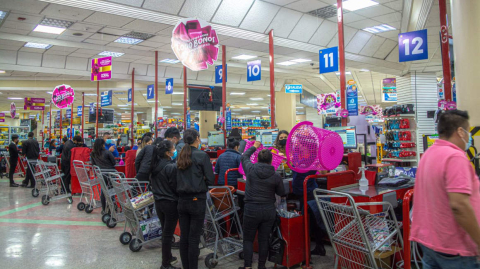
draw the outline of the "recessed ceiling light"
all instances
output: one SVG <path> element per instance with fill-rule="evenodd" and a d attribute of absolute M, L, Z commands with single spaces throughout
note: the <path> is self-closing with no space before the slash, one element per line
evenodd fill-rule
<path fill-rule="evenodd" d="M 120 56 L 124 55 L 124 53 L 116 52 L 106 51 L 104 51 L 100 53 L 97 55 L 104 56 L 118 57 L 122 57 Z"/>
<path fill-rule="evenodd" d="M 180 62 L 180 60 L 174 59 L 164 59 L 158 62 L 165 63 L 175 64 Z"/>
<path fill-rule="evenodd" d="M 296 109 L 304 109 L 304 107 L 296 107 Z"/>
<path fill-rule="evenodd" d="M 145 112 L 136 112 L 137 114 L 141 114 Z"/>
<path fill-rule="evenodd" d="M 395 30 L 397 29 L 393 27 L 386 24 L 383 24 L 381 25 L 365 28 L 362 30 L 365 31 L 372 33 L 380 33 Z"/>
<path fill-rule="evenodd" d="M 97 96 L 97 94 L 87 93 L 89 94 L 85 94 L 85 96 Z"/>
<path fill-rule="evenodd" d="M 74 22 L 70 21 L 54 19 L 46 18 L 39 23 L 33 31 L 38 32 L 53 34 L 60 34 L 64 32 L 67 28 L 71 26 Z"/>
<path fill-rule="evenodd" d="M 29 42 L 25 44 L 24 47 L 33 48 L 41 49 L 45 49 L 45 50 L 50 48 L 53 46 L 49 44 L 37 43 Z"/>
<path fill-rule="evenodd" d="M 53 92 L 46 92 L 49 94 L 53 94 Z"/>
<path fill-rule="evenodd" d="M 132 108 L 128 108 L 122 107 L 119 109 L 127 110 Z"/>
<path fill-rule="evenodd" d="M 176 95 L 184 95 L 184 92 L 174 92 L 171 94 Z"/>
<path fill-rule="evenodd" d="M 8 99 L 13 100 L 22 100 L 25 98 L 13 97 L 8 97 Z"/>
<path fill-rule="evenodd" d="M 242 109 L 250 109 L 250 107 L 239 107 Z"/>
<path fill-rule="evenodd" d="M 361 69 L 360 72 L 369 72 L 371 70 L 365 69 Z"/>
<path fill-rule="evenodd" d="M 263 98 L 249 98 L 250 100 L 254 101 L 265 100 Z"/>
<path fill-rule="evenodd" d="M 245 95 L 245 92 L 231 92 L 230 95 Z"/>
<path fill-rule="evenodd" d="M 35 29 L 32 31 L 37 32 L 53 34 L 57 34 L 58 35 L 62 33 L 67 29 L 65 28 L 60 28 L 48 26 L 42 25 L 37 25 Z"/>
<path fill-rule="evenodd" d="M 271 97 L 271 95 L 269 94 L 266 96 Z"/>
<path fill-rule="evenodd" d="M 3 70 L 0 70 L 0 74 L 3 74 L 7 72 Z"/>
<path fill-rule="evenodd" d="M 351 72 L 348 71 L 344 73 L 347 75 L 351 75 Z M 336 72 L 336 75 L 339 76 L 340 74 L 340 72 Z"/>
<path fill-rule="evenodd" d="M 294 59 L 296 60 L 291 60 L 291 62 L 301 63 L 305 62 L 309 62 L 313 60 L 307 59 Z"/>
<path fill-rule="evenodd" d="M 118 43 L 134 45 L 138 44 L 144 41 L 145 40 L 139 39 L 128 37 L 121 37 L 117 39 L 114 42 Z"/>
<path fill-rule="evenodd" d="M 170 113 L 173 115 L 182 115 L 179 113 Z"/>
<path fill-rule="evenodd" d="M 232 57 L 232 59 L 245 60 L 247 60 L 252 59 L 257 57 L 258 56 L 248 55 L 237 55 L 239 56 Z"/>
<path fill-rule="evenodd" d="M 250 111 L 253 113 L 260 113 L 262 111 Z"/>
<path fill-rule="evenodd" d="M 247 103 L 248 106 L 258 106 L 258 104 L 256 103 Z"/>
<path fill-rule="evenodd" d="M 2 20 L 6 17 L 7 13 L 8 12 L 2 11 L 0 11 L 0 20 Z"/>
<path fill-rule="evenodd" d="M 145 94 L 141 94 L 144 96 L 147 96 L 146 92 Z"/>
<path fill-rule="evenodd" d="M 130 105 L 122 104 L 118 104 L 117 106 L 122 107 L 126 107 Z"/>
<path fill-rule="evenodd" d="M 293 65 L 298 63 L 291 61 L 290 61 L 287 61 L 278 63 L 276 64 L 278 65 L 288 66 Z"/>
<path fill-rule="evenodd" d="M 379 3 L 371 0 L 348 0 L 343 2 L 342 7 L 347 10 L 352 11 L 353 11 L 376 5 L 380 4 Z"/>
<path fill-rule="evenodd" d="M 172 103 L 173 106 L 181 106 L 184 104 L 182 103 Z"/>
<path fill-rule="evenodd" d="M 82 36 L 83 36 L 83 33 L 74 33 L 71 35 L 75 36 L 79 36 L 77 37 Z"/>

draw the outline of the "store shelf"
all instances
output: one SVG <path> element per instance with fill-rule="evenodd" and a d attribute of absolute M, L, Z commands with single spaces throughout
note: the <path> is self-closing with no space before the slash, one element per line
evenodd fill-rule
<path fill-rule="evenodd" d="M 385 158 L 381 160 L 383 161 L 382 162 L 409 162 L 417 162 L 417 160 L 415 159 L 399 159 L 389 158 Z"/>
<path fill-rule="evenodd" d="M 414 117 L 417 115 L 413 114 L 396 114 L 398 115 L 384 116 L 381 118 L 389 118 L 404 117 Z"/>
<path fill-rule="evenodd" d="M 387 129 L 387 131 L 407 131 L 416 132 L 416 129 Z"/>

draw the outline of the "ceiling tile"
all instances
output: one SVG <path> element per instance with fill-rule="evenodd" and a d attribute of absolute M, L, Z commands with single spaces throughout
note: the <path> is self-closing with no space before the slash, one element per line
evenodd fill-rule
<path fill-rule="evenodd" d="M 386 23 L 387 24 L 393 22 L 397 22 L 402 20 L 402 15 L 400 12 L 397 12 L 393 13 L 380 16 L 374 17 L 371 19 L 378 21 L 382 23 Z"/>
<path fill-rule="evenodd" d="M 266 2 L 267 2 L 281 6 L 283 6 L 297 1 L 299 0 L 262 0 Z"/>
<path fill-rule="evenodd" d="M 121 16 L 114 15 L 100 12 L 96 12 L 90 16 L 83 21 L 99 24 L 100 24 L 117 27 L 121 27 L 130 22 L 134 20 L 134 19 L 129 18 Z"/>
<path fill-rule="evenodd" d="M 323 19 L 319 18 L 306 14 L 304 14 L 299 21 L 293 30 L 290 34 L 288 38 L 291 39 L 304 42 L 308 42 L 322 22 L 323 22 Z"/>
<path fill-rule="evenodd" d="M 121 4 L 133 6 L 140 7 L 142 5 L 143 1 L 144 0 L 107 0 L 107 1 Z"/>
<path fill-rule="evenodd" d="M 373 35 L 367 32 L 362 31 L 358 31 L 350 43 L 346 46 L 345 51 L 358 54 L 368 41 Z"/>
<path fill-rule="evenodd" d="M 286 5 L 285 7 L 306 13 L 323 7 L 328 6 L 329 5 L 325 3 L 320 1 L 314 0 L 300 0 L 293 3 Z"/>
<path fill-rule="evenodd" d="M 19 65 L 34 66 L 41 66 L 42 56 L 42 54 L 40 53 L 25 52 L 19 51 L 18 54 L 17 64 Z"/>
<path fill-rule="evenodd" d="M 178 79 L 182 77 L 183 69 L 184 68 L 171 67 L 167 67 L 165 73 L 165 77 L 172 78 L 176 78 Z"/>
<path fill-rule="evenodd" d="M 223 0 L 212 21 L 212 22 L 227 25 L 238 27 L 242 21 L 248 11 L 253 4 L 254 0 L 244 0 L 240 1 L 236 0 Z"/>
<path fill-rule="evenodd" d="M 344 44 L 347 45 L 348 45 L 358 30 L 348 26 L 344 26 Z M 338 46 L 338 32 L 337 32 L 328 45 L 328 47 L 331 47 Z"/>
<path fill-rule="evenodd" d="M 397 44 L 398 43 L 389 39 L 386 39 L 385 41 L 375 53 L 373 56 L 373 57 L 381 59 L 385 59 L 395 47 Z"/>
<path fill-rule="evenodd" d="M 83 71 L 87 70 L 88 60 L 90 59 L 84 58 L 80 58 L 68 56 L 66 62 L 66 69 L 78 70 L 82 70 Z"/>
<path fill-rule="evenodd" d="M 139 75 L 144 76 L 147 74 L 147 70 L 148 66 L 146 64 L 132 63 L 131 65 L 130 63 L 128 74 L 132 74 L 133 67 L 134 69 L 135 67 L 135 75 Z M 119 59 L 123 57 L 118 58 Z"/>
<path fill-rule="evenodd" d="M 29 30 L 25 30 L 10 28 L 2 27 L 1 29 L 0 27 L 0 32 L 14 34 L 23 35 L 27 35 L 31 32 Z"/>
<path fill-rule="evenodd" d="M 99 45 L 105 45 L 111 42 L 112 41 L 108 41 L 93 39 L 89 38 L 85 40 L 82 42 L 87 43 Z"/>
<path fill-rule="evenodd" d="M 81 38 L 85 39 L 93 35 L 93 33 L 88 32 L 84 32 L 76 30 L 72 30 L 68 29 L 62 33 L 59 37 L 63 37 L 67 36 Z M 77 36 L 73 34 L 82 34 L 82 36 Z"/>
<path fill-rule="evenodd" d="M 337 24 L 329 21 L 328 20 L 324 20 L 323 22 L 309 41 L 309 43 L 315 44 L 317 45 L 326 46 L 332 39 L 337 31 Z"/>
<path fill-rule="evenodd" d="M 36 26 L 36 24 L 31 23 L 27 23 L 15 21 L 10 21 L 6 20 L 2 25 L 2 29 L 3 27 L 10 28 L 24 30 L 32 31 Z"/>
<path fill-rule="evenodd" d="M 398 11 L 402 11 L 403 9 L 403 0 L 397 0 L 383 4 L 386 6 L 390 8 Z M 434 3 L 436 2 L 435 0 Z"/>
<path fill-rule="evenodd" d="M 89 37 L 89 39 L 93 39 L 98 40 L 112 42 L 119 38 L 117 37 L 119 36 L 115 36 L 107 34 L 98 34 L 96 33 Z"/>
<path fill-rule="evenodd" d="M 287 38 L 296 25 L 299 21 L 302 16 L 302 13 L 285 8 L 281 8 L 273 20 L 268 27 L 265 33 L 268 33 L 270 29 L 274 29 L 274 35 L 280 37 Z"/>
<path fill-rule="evenodd" d="M 103 28 L 103 26 L 90 24 L 86 23 L 77 23 L 79 22 L 75 23 L 71 26 L 70 25 L 69 30 L 76 30 L 86 32 L 95 33 L 101 29 Z"/>
<path fill-rule="evenodd" d="M 43 54 L 46 50 L 38 48 L 23 47 L 18 51 L 27 52 L 37 53 L 41 53 Z"/>
<path fill-rule="evenodd" d="M 66 58 L 67 57 L 63 56 L 48 54 L 44 54 L 43 57 L 42 66 L 45 67 L 61 69 L 64 69 L 66 64 Z"/>
<path fill-rule="evenodd" d="M 347 24 L 349 26 L 358 29 L 364 29 L 370 27 L 376 26 L 380 24 L 379 22 L 370 19 L 367 19 L 359 21 L 353 23 Z"/>
<path fill-rule="evenodd" d="M 125 44 L 121 43 L 112 42 L 108 44 L 109 47 L 122 48 L 126 48 L 124 49 L 128 48 L 133 47 L 133 46 L 129 44 Z"/>
<path fill-rule="evenodd" d="M 94 56 L 97 56 L 98 54 L 82 53 L 75 52 L 68 55 L 71 57 L 86 58 L 90 58 Z"/>
<path fill-rule="evenodd" d="M 45 54 L 63 55 L 64 56 L 68 55 L 77 50 L 77 48 L 69 47 L 58 46 L 54 46 L 52 47 L 46 51 L 45 50 Z"/>
<path fill-rule="evenodd" d="M 213 81 L 214 72 L 206 71 L 201 71 L 203 72 L 198 72 L 197 80 L 202 81 Z"/>
<path fill-rule="evenodd" d="M 165 29 L 171 25 L 146 21 L 137 19 L 123 26 L 123 28 L 135 31 L 146 33 L 155 33 L 161 30 Z"/>
<path fill-rule="evenodd" d="M 275 5 L 260 1 L 255 1 L 253 5 L 250 9 L 248 13 L 245 17 L 240 27 L 244 29 L 262 33 L 264 33 L 266 29 L 273 19 L 277 13 L 280 7 Z"/>
<path fill-rule="evenodd" d="M 222 0 L 205 0 L 201 1 L 193 0 L 186 0 L 179 14 L 181 16 L 189 18 L 200 18 L 209 21 L 211 20 L 221 1 Z"/>
<path fill-rule="evenodd" d="M 400 31 L 398 30 L 392 30 L 394 31 L 390 31 L 377 34 L 378 35 L 383 37 L 388 38 L 392 40 L 398 40 L 398 35 Z"/>
<path fill-rule="evenodd" d="M 129 63 L 127 63 L 116 61 L 120 58 L 114 58 L 112 61 L 112 72 L 118 74 L 127 74 L 129 69 Z"/>
<path fill-rule="evenodd" d="M 394 62 L 398 63 L 399 59 L 399 55 L 398 46 L 397 44 L 395 47 L 387 57 L 386 60 L 392 62 Z"/>
<path fill-rule="evenodd" d="M 15 0 L 3 0 L 1 1 L 0 2 L 0 10 L 13 10 L 35 14 L 37 14 L 42 10 L 49 4 L 47 3 L 34 0 L 25 0 L 21 1 Z"/>
<path fill-rule="evenodd" d="M 155 66 L 153 65 L 148 65 L 147 77 L 148 76 L 155 76 Z M 160 77 L 164 77 L 164 75 L 166 67 L 160 66 L 158 68 L 158 76 Z M 190 72 L 190 69 L 186 69 L 189 70 Z M 196 73 L 195 75 L 196 78 Z M 193 72 L 195 73 L 197 72 Z M 159 90 L 160 92 L 160 89 Z"/>
<path fill-rule="evenodd" d="M 81 21 L 88 17 L 89 16 L 95 12 L 90 10 L 70 7 L 63 5 L 50 4 L 50 5 L 41 12 L 42 15 L 46 15 L 48 17 L 58 18 L 67 20 L 72 21 Z"/>
<path fill-rule="evenodd" d="M 164 13 L 167 13 L 177 15 L 179 12 L 185 1 L 186 0 L 145 0 L 144 5 L 143 3 L 143 8 L 149 9 L 157 11 Z"/>
<path fill-rule="evenodd" d="M 11 11 L 8 16 L 7 15 L 6 21 L 19 22 L 34 24 L 36 25 L 37 24 L 42 20 L 43 20 L 44 16 L 38 15 L 34 15 L 22 12 Z M 22 18 L 22 21 L 18 20 L 18 18 Z"/>
<path fill-rule="evenodd" d="M 17 52 L 15 51 L 6 50 L 0 49 L 0 63 L 12 64 L 16 64 L 17 58 Z"/>
<path fill-rule="evenodd" d="M 356 12 L 349 12 L 343 14 L 344 23 L 347 24 L 362 20 L 366 19 L 365 17 L 355 13 Z M 336 23 L 337 21 L 337 17 L 335 16 L 327 19 L 329 20 Z"/>
<path fill-rule="evenodd" d="M 370 57 L 372 57 L 374 54 L 380 47 L 384 42 L 387 39 L 377 36 L 372 36 L 365 46 L 364 47 L 360 52 L 359 54 L 362 55 Z"/>
<path fill-rule="evenodd" d="M 81 42 L 87 38 L 83 37 L 80 37 L 64 35 L 60 35 L 62 36 L 57 37 L 57 39 L 62 40 L 77 42 Z"/>
<path fill-rule="evenodd" d="M 373 6 L 355 11 L 355 13 L 359 14 L 360 15 L 371 18 L 372 17 L 379 16 L 395 12 L 395 10 L 394 10 L 382 5 L 375 5 L 377 6 Z"/>
<path fill-rule="evenodd" d="M 54 34 L 43 33 L 39 32 L 32 32 L 28 35 L 30 36 L 39 37 L 43 38 L 54 39 L 58 37 L 58 35 Z"/>

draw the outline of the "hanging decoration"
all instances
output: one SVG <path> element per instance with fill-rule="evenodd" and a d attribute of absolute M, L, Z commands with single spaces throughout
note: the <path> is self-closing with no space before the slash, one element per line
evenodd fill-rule
<path fill-rule="evenodd" d="M 57 108 L 62 109 L 66 108 L 72 104 L 74 100 L 75 92 L 74 94 L 74 89 L 69 85 L 58 85 L 54 90 L 52 94 L 52 102 Z"/>
<path fill-rule="evenodd" d="M 14 117 L 15 119 L 16 113 L 16 106 L 14 102 L 11 103 L 10 112 L 12 120 Z"/>
<path fill-rule="evenodd" d="M 336 116 L 344 118 L 347 118 L 349 116 L 349 112 L 348 109 L 339 109 L 338 111 L 337 109 Z"/>
<path fill-rule="evenodd" d="M 379 105 L 372 105 L 368 106 L 360 106 L 359 110 L 361 115 L 367 115 L 365 116 L 371 115 L 375 116 L 380 117 L 383 115 L 382 107 Z"/>
<path fill-rule="evenodd" d="M 341 107 L 341 103 L 337 98 L 336 93 L 330 93 L 328 94 L 321 94 L 317 96 L 317 111 L 319 115 L 324 114 L 332 114 L 336 113 L 337 108 Z"/>

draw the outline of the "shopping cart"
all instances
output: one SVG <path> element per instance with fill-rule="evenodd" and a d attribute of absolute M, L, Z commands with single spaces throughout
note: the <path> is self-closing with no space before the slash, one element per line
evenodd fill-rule
<path fill-rule="evenodd" d="M 335 253 L 335 264 L 333 268 L 343 268 L 356 269 L 364 268 L 373 269 L 388 268 L 392 269 L 396 268 L 395 262 L 403 259 L 401 254 L 403 247 L 403 239 L 400 231 L 401 223 L 397 222 L 393 208 L 391 204 L 387 202 L 355 203 L 353 197 L 344 193 L 319 189 L 315 189 L 314 194 L 316 202 L 320 210 L 321 215 Z M 368 211 L 360 207 L 379 206 L 380 204 L 384 209 L 382 213 L 372 214 Z M 337 203 L 331 202 L 332 197 L 336 201 L 345 201 L 342 203 Z"/>
<path fill-rule="evenodd" d="M 149 183 L 140 181 L 134 178 L 133 179 L 121 178 L 112 174 L 110 178 L 116 195 L 126 219 L 126 227 L 129 227 L 130 232 L 124 231 L 119 238 L 123 245 L 129 242 L 129 249 L 134 252 L 136 252 L 140 250 L 144 244 L 161 239 L 161 230 L 159 220 L 155 213 L 154 202 L 152 198 L 150 202 L 137 206 L 130 200 L 139 196 L 145 193 L 144 190 Z"/>
<path fill-rule="evenodd" d="M 42 189 L 37 192 L 40 193 L 45 193 L 42 197 L 42 205 L 48 205 L 50 201 L 52 201 L 66 198 L 69 204 L 73 204 L 73 199 L 71 193 L 67 192 L 63 183 L 62 176 L 58 168 L 57 164 L 50 163 L 46 163 L 40 160 L 36 160 L 36 162 L 28 160 L 30 167 L 35 171 L 33 175 L 35 179 L 36 183 L 34 190 L 38 189 L 37 188 L 37 184 L 42 184 Z"/>
<path fill-rule="evenodd" d="M 238 214 L 239 207 L 235 203 L 231 189 L 229 186 L 216 186 L 207 193 L 207 198 L 206 202 L 207 207 L 204 228 L 204 233 L 203 238 L 205 242 L 203 243 L 205 247 L 213 251 L 213 253 L 208 254 L 205 259 L 205 265 L 209 268 L 214 268 L 220 260 L 238 253 L 240 259 L 243 259 L 243 232 Z"/>
<path fill-rule="evenodd" d="M 82 192 L 80 197 L 80 201 L 77 205 L 77 209 L 81 211 L 84 210 L 88 215 L 96 208 L 101 207 L 100 194 L 100 183 L 93 173 L 91 165 L 85 165 L 82 161 L 74 160 L 73 164 Z M 82 201 L 83 197 L 85 202 Z"/>
<path fill-rule="evenodd" d="M 32 189 L 32 195 L 33 197 L 37 197 L 41 194 L 45 194 L 46 192 L 45 174 L 41 173 L 41 170 L 37 163 L 40 160 L 30 160 L 26 159 L 27 165 L 33 175 L 35 182 L 35 188 Z M 27 174 L 27 171 L 25 171 L 25 174 Z"/>
<path fill-rule="evenodd" d="M 115 191 L 112 186 L 111 181 L 114 180 L 120 180 L 125 178 L 124 174 L 116 171 L 115 169 L 109 170 L 101 169 L 97 166 L 93 166 L 93 169 L 95 176 L 100 184 L 102 192 L 104 192 L 106 204 L 105 207 L 105 211 L 102 215 L 102 222 L 106 224 L 107 227 L 111 228 L 115 228 L 117 224 L 125 221 L 125 217 L 123 213 L 119 202 L 117 201 Z M 121 235 L 120 240 L 123 244 L 129 244 L 131 237 L 126 236 L 123 241 Z M 126 232 L 126 225 L 124 228 L 124 232 Z"/>
<path fill-rule="evenodd" d="M 25 175 L 23 172 L 21 167 L 22 163 L 22 157 L 19 157 L 19 160 L 17 161 L 17 165 L 15 168 L 15 170 L 13 176 L 16 177 L 24 177 Z M 5 161 L 6 169 L 6 175 L 7 177 L 10 170 L 10 158 L 9 154 L 5 152 L 5 153 L 2 152 Z"/>

